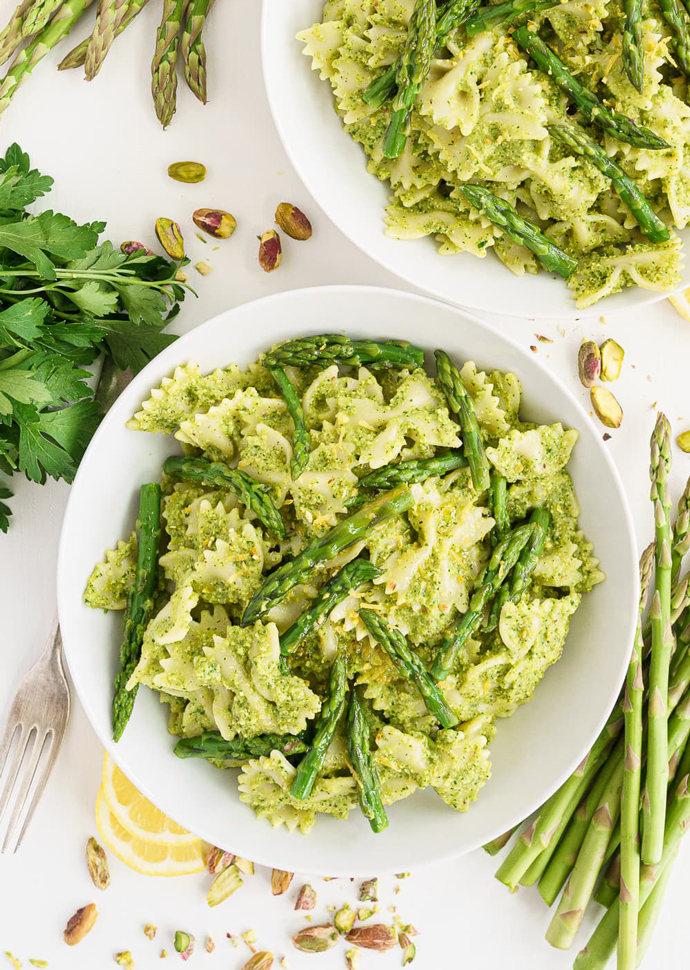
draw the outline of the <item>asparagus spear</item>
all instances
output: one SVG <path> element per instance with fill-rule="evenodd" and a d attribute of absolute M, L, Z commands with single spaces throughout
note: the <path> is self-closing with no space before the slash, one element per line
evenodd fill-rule
<path fill-rule="evenodd" d="M 558 6 L 563 0 L 505 0 L 505 2 L 479 8 L 466 22 L 466 28 L 468 36 L 473 36 L 496 27 L 526 13 L 532 13 Z"/>
<path fill-rule="evenodd" d="M 389 341 L 354 340 L 339 334 L 325 334 L 299 338 L 285 342 L 267 354 L 264 362 L 266 366 L 284 366 L 307 367 L 314 364 L 356 366 L 367 365 L 396 368 L 411 368 L 422 367 L 424 362 L 424 351 L 403 341 Z"/>
<path fill-rule="evenodd" d="M 676 858 L 678 853 L 679 844 L 671 854 L 666 865 L 654 884 L 648 897 L 639 914 L 637 947 L 638 961 L 638 967 L 643 960 L 655 929 Z"/>
<path fill-rule="evenodd" d="M 257 482 L 250 476 L 239 469 L 233 469 L 221 462 L 213 462 L 202 458 L 170 457 L 164 463 L 163 469 L 165 474 L 188 481 L 192 481 L 215 488 L 226 488 L 239 498 L 241 502 L 255 513 L 266 529 L 283 539 L 287 537 L 287 531 L 279 510 L 275 506 L 267 487 Z"/>
<path fill-rule="evenodd" d="M 499 853 L 510 840 L 516 829 L 515 826 L 504 833 L 484 845 L 483 848 L 489 855 L 493 856 Z"/>
<path fill-rule="evenodd" d="M 582 112 L 589 122 L 606 131 L 611 137 L 639 148 L 652 149 L 665 149 L 670 147 L 666 141 L 647 128 L 638 126 L 628 117 L 607 107 L 572 75 L 563 63 L 540 38 L 523 25 L 514 32 L 513 38 L 532 58 L 540 70 L 549 75 L 556 85 L 568 95 L 570 99 Z"/>
<path fill-rule="evenodd" d="M 441 47 L 447 36 L 465 22 L 479 5 L 480 0 L 450 0 L 443 9 L 439 11 L 436 23 L 436 37 L 435 48 Z M 373 81 L 366 90 L 363 96 L 364 101 L 376 110 L 396 94 L 396 75 L 400 57 L 394 63 L 387 68 L 385 72 Z"/>
<path fill-rule="evenodd" d="M 358 614 L 372 636 L 386 652 L 401 675 L 409 681 L 415 684 L 424 701 L 428 711 L 437 719 L 443 729 L 454 728 L 460 720 L 447 703 L 442 691 L 433 680 L 419 656 L 412 650 L 406 638 L 400 631 L 389 626 L 379 614 L 369 609 L 361 609 Z"/>
<path fill-rule="evenodd" d="M 404 149 L 409 131 L 411 112 L 421 85 L 428 75 L 436 42 L 436 0 L 416 0 L 416 4 L 409 23 L 407 37 L 397 64 L 396 73 L 396 93 L 393 99 L 391 118 L 383 140 L 382 152 L 386 158 L 398 158 Z"/>
<path fill-rule="evenodd" d="M 517 602 L 529 586 L 535 569 L 543 552 L 547 535 L 551 520 L 551 513 L 546 509 L 541 507 L 533 510 L 529 520 L 533 528 L 531 539 L 523 549 L 513 571 L 510 584 L 506 583 L 502 586 L 492 605 L 490 617 L 486 627 L 486 632 L 492 632 L 498 625 L 502 608 L 508 601 Z"/>
<path fill-rule="evenodd" d="M 661 858 L 658 865 L 643 865 L 640 875 L 640 904 L 642 909 L 649 898 L 656 883 L 666 867 L 675 856 L 680 840 L 690 824 L 690 792 L 689 788 L 690 746 L 685 751 L 679 770 L 680 780 L 673 793 L 669 803 Z M 585 947 L 578 955 L 574 963 L 574 970 L 604 970 L 616 946 L 619 920 L 619 903 L 616 899 L 606 912 Z"/>
<path fill-rule="evenodd" d="M 468 462 L 461 451 L 449 451 L 427 459 L 413 459 L 384 466 L 362 477 L 358 483 L 358 490 L 363 491 L 382 489 L 389 489 L 401 484 L 411 484 L 423 481 L 430 477 L 444 475 L 451 471 L 467 466 Z"/>
<path fill-rule="evenodd" d="M 365 716 L 358 688 L 351 692 L 347 718 L 347 740 L 349 761 L 358 784 L 359 801 L 362 812 L 367 819 L 373 832 L 378 833 L 386 829 L 389 823 L 381 797 L 380 782 L 376 765 L 373 759 L 371 750 L 370 729 Z"/>
<path fill-rule="evenodd" d="M 62 5 L 46 28 L 32 40 L 30 44 L 17 54 L 0 85 L 0 115 L 4 112 L 19 88 L 28 78 L 39 62 L 70 32 L 92 0 L 66 0 Z"/>
<path fill-rule="evenodd" d="M 437 681 L 444 680 L 452 671 L 460 650 L 465 643 L 476 631 L 480 623 L 485 607 L 514 568 L 523 549 L 530 540 L 534 531 L 532 525 L 524 525 L 514 529 L 497 545 L 492 554 L 487 567 L 475 584 L 467 611 L 451 633 L 446 636 L 438 651 L 430 672 Z"/>
<path fill-rule="evenodd" d="M 311 745 L 297 767 L 297 772 L 290 789 L 290 793 L 295 799 L 303 800 L 309 797 L 319 772 L 322 768 L 327 750 L 332 741 L 345 708 L 348 687 L 346 661 L 344 655 L 337 655 L 332 665 L 329 674 L 328 694 L 322 705 L 316 724 L 316 731 Z"/>
<path fill-rule="evenodd" d="M 495 471 L 490 475 L 490 507 L 492 516 L 495 522 L 492 532 L 492 538 L 495 546 L 496 541 L 501 540 L 510 529 L 510 521 L 507 510 L 507 480 Z"/>
<path fill-rule="evenodd" d="M 23 39 L 22 30 L 25 15 L 32 5 L 33 0 L 22 0 L 16 8 L 9 21 L 0 33 L 0 65 L 4 64 L 15 52 L 21 44 Z"/>
<path fill-rule="evenodd" d="M 678 513 L 673 529 L 671 555 L 672 553 L 672 583 L 676 584 L 683 560 L 690 548 L 690 479 L 688 479 L 684 490 L 678 503 Z"/>
<path fill-rule="evenodd" d="M 462 432 L 465 456 L 468 460 L 474 487 L 478 492 L 482 492 L 488 488 L 490 483 L 489 470 L 489 463 L 484 450 L 481 434 L 472 399 L 464 384 L 457 368 L 444 351 L 438 349 L 435 353 L 437 372 L 437 380 L 445 396 L 449 409 L 457 416 Z"/>
<path fill-rule="evenodd" d="M 690 76 L 690 33 L 686 16 L 679 0 L 660 0 L 659 4 L 663 16 L 671 30 L 670 42 L 675 56 L 676 63 L 684 75 Z"/>
<path fill-rule="evenodd" d="M 329 561 L 357 542 L 367 537 L 371 529 L 391 516 L 403 513 L 413 506 L 415 501 L 412 492 L 403 486 L 392 491 L 384 493 L 340 522 L 326 534 L 311 543 L 291 560 L 283 564 L 270 574 L 248 604 L 242 618 L 241 625 L 246 626 L 254 622 L 283 599 L 297 585 L 305 580 L 321 564 Z"/>
<path fill-rule="evenodd" d="M 640 561 L 640 593 L 638 621 L 631 658 L 626 677 L 623 709 L 625 750 L 624 771 L 621 800 L 621 886 L 626 888 L 621 900 L 618 961 L 619 970 L 634 970 L 636 962 L 639 897 L 640 849 L 639 819 L 641 776 L 644 683 L 642 669 L 642 625 L 654 563 L 654 545 L 650 545 L 643 554 Z"/>
<path fill-rule="evenodd" d="M 270 755 L 273 750 L 279 750 L 286 758 L 308 751 L 308 746 L 303 735 L 287 735 L 266 734 L 251 738 L 235 738 L 231 740 L 224 739 L 220 733 L 215 731 L 206 731 L 197 737 L 180 739 L 175 746 L 174 753 L 178 758 L 201 758 L 220 761 L 248 761 L 252 759 Z"/>
<path fill-rule="evenodd" d="M 314 601 L 280 637 L 280 648 L 282 656 L 290 654 L 304 637 L 312 630 L 324 622 L 337 604 L 347 597 L 353 590 L 379 576 L 381 572 L 374 564 L 365 559 L 357 558 L 348 563 L 325 584 Z"/>
<path fill-rule="evenodd" d="M 182 20 L 187 0 L 164 0 L 162 19 L 157 32 L 156 46 L 152 63 L 152 92 L 156 114 L 164 129 L 169 125 L 176 110 L 176 100 L 177 80 L 176 69 Z"/>
<path fill-rule="evenodd" d="M 622 38 L 623 64 L 628 78 L 638 92 L 642 92 L 644 79 L 644 54 L 642 44 L 642 0 L 624 0 L 625 21 Z"/>
<path fill-rule="evenodd" d="M 118 0 L 117 4 L 109 2 L 101 20 L 101 11 L 99 11 L 96 27 L 100 30 L 96 39 L 96 32 L 70 51 L 58 66 L 58 70 L 68 70 L 86 65 L 87 55 L 92 45 L 94 46 L 93 59 L 93 65 L 87 69 L 86 76 L 90 81 L 99 72 L 103 62 L 114 41 L 131 23 L 145 6 L 148 0 Z"/>
<path fill-rule="evenodd" d="M 567 279 L 577 266 L 577 261 L 551 242 L 536 225 L 521 217 L 509 203 L 495 195 L 484 187 L 473 184 L 464 184 L 460 186 L 462 192 L 474 208 L 502 230 L 515 242 L 528 248 L 539 260 L 546 269 L 557 273 Z"/>
<path fill-rule="evenodd" d="M 654 596 L 650 613 L 652 642 L 649 683 L 647 769 L 643 814 L 642 859 L 648 865 L 658 864 L 662 852 L 668 776 L 668 743 L 667 734 L 669 667 L 674 643 L 670 614 L 672 560 L 671 553 L 670 503 L 667 485 L 667 477 L 671 468 L 671 440 L 669 422 L 660 412 L 652 435 L 650 473 L 652 486 L 651 497 L 654 507 L 656 539 L 655 558 L 656 571 Z"/>
<path fill-rule="evenodd" d="M 294 481 L 303 473 L 309 459 L 311 441 L 300 399 L 292 383 L 288 377 L 283 367 L 266 365 L 270 374 L 285 400 L 288 412 L 293 421 L 294 426 L 292 443 L 293 447 L 293 453 L 291 461 L 291 475 Z"/>
<path fill-rule="evenodd" d="M 120 669 L 116 677 L 113 704 L 113 739 L 119 741 L 131 715 L 138 687 L 127 688 L 128 682 L 140 659 L 143 637 L 153 608 L 157 577 L 158 550 L 161 532 L 160 514 L 161 492 L 159 483 L 143 484 L 140 490 L 139 511 L 136 524 L 137 548 L 137 561 L 134 583 L 128 597 L 124 618 L 124 633 L 120 653 Z"/>
<path fill-rule="evenodd" d="M 607 909 L 618 899 L 620 883 L 620 855 L 616 854 L 610 861 L 605 871 L 593 899 Z"/>
<path fill-rule="evenodd" d="M 547 931 L 546 938 L 551 945 L 560 949 L 567 949 L 571 946 L 590 899 L 603 862 L 606 849 L 620 809 L 620 795 L 624 769 L 622 757 L 616 768 L 609 778 L 589 826 L 561 900 Z M 623 752 L 623 738 L 618 743 Z"/>
<path fill-rule="evenodd" d="M 207 99 L 206 49 L 202 38 L 202 34 L 213 0 L 190 0 L 186 12 L 184 29 L 181 40 L 180 50 L 183 62 L 186 82 L 198 100 L 205 104 Z"/>
<path fill-rule="evenodd" d="M 63 0 L 34 0 L 34 1 L 24 16 L 22 30 L 22 37 L 25 39 L 32 37 L 44 29 L 57 9 L 61 6 Z"/>
<path fill-rule="evenodd" d="M 606 154 L 605 150 L 580 129 L 571 125 L 556 124 L 549 126 L 549 133 L 574 153 L 587 158 L 605 175 L 611 179 L 613 187 L 632 213 L 639 225 L 642 232 L 653 242 L 661 242 L 670 238 L 670 234 L 664 223 L 654 211 L 646 198 L 637 185 L 617 163 Z"/>

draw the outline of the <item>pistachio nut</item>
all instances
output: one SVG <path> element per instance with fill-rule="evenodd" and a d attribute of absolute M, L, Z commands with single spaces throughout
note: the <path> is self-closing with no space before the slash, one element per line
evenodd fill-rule
<path fill-rule="evenodd" d="M 195 264 L 195 268 L 200 275 L 205 276 L 209 275 L 213 269 L 212 265 L 205 261 L 201 261 Z"/>
<path fill-rule="evenodd" d="M 334 916 L 334 923 L 336 928 L 342 935 L 346 935 L 353 927 L 357 919 L 357 913 L 346 903 L 343 907 L 336 912 Z"/>
<path fill-rule="evenodd" d="M 126 255 L 132 255 L 135 253 L 143 253 L 147 255 L 153 255 L 152 251 L 141 242 L 133 240 L 129 240 L 122 243 L 120 247 L 121 251 Z"/>
<path fill-rule="evenodd" d="M 620 375 L 625 354 L 623 348 L 614 340 L 609 338 L 602 344 L 600 349 L 601 357 L 601 380 L 608 382 L 617 380 Z"/>
<path fill-rule="evenodd" d="M 172 259 L 178 261 L 183 259 L 185 255 L 184 240 L 179 225 L 169 218 L 160 218 L 156 220 L 155 229 L 158 240 L 165 251 Z"/>
<path fill-rule="evenodd" d="M 217 847 L 212 847 L 208 853 L 206 859 L 206 868 L 209 873 L 215 875 L 232 864 L 235 859 L 235 855 Z"/>
<path fill-rule="evenodd" d="M 363 948 L 382 952 L 392 948 L 398 944 L 397 933 L 394 927 L 383 924 L 373 924 L 368 926 L 354 927 L 346 936 L 347 942 Z"/>
<path fill-rule="evenodd" d="M 278 225 L 287 235 L 296 240 L 303 241 L 309 239 L 312 235 L 312 227 L 310 221 L 300 209 L 290 203 L 284 202 L 278 205 L 275 214 L 275 221 Z"/>
<path fill-rule="evenodd" d="M 215 907 L 225 900 L 242 886 L 243 882 L 237 865 L 234 864 L 222 870 L 217 874 L 210 887 L 207 896 L 207 902 L 210 907 Z"/>
<path fill-rule="evenodd" d="M 105 851 L 97 842 L 95 838 L 91 837 L 87 842 L 86 851 L 86 857 L 88 870 L 95 887 L 101 890 L 105 890 L 110 885 L 110 879 L 108 863 Z"/>
<path fill-rule="evenodd" d="M 196 226 L 213 237 L 222 239 L 229 238 L 234 232 L 237 226 L 237 222 L 234 216 L 229 212 L 222 210 L 206 208 L 201 208 L 194 211 L 192 218 Z"/>
<path fill-rule="evenodd" d="M 324 925 L 306 927 L 292 937 L 293 944 L 299 951 L 310 953 L 315 953 L 324 952 L 332 948 L 337 942 L 339 938 L 338 930 L 329 924 Z"/>
<path fill-rule="evenodd" d="M 345 958 L 345 962 L 347 970 L 359 970 L 361 962 L 361 951 L 358 949 L 350 949 L 346 951 Z"/>
<path fill-rule="evenodd" d="M 257 951 L 244 966 L 241 970 L 269 970 L 272 966 L 274 957 L 272 952 L 267 951 Z"/>
<path fill-rule="evenodd" d="M 294 908 L 296 910 L 313 910 L 316 904 L 317 896 L 315 891 L 310 884 L 304 884 L 300 890 Z"/>
<path fill-rule="evenodd" d="M 260 238 L 259 259 L 259 263 L 262 269 L 267 273 L 276 270 L 280 265 L 282 253 L 280 238 L 277 232 L 272 230 L 263 233 Z"/>
<path fill-rule="evenodd" d="M 371 878 L 366 880 L 365 880 L 360 884 L 359 895 L 359 900 L 362 901 L 378 902 L 378 878 Z"/>
<path fill-rule="evenodd" d="M 254 863 L 249 860 L 245 859 L 241 857 L 236 857 L 234 863 L 238 867 L 239 871 L 247 875 L 254 875 Z"/>
<path fill-rule="evenodd" d="M 215 942 L 211 936 L 212 935 L 207 935 L 206 946 L 205 948 L 207 953 L 211 953 L 215 951 L 216 946 Z"/>
<path fill-rule="evenodd" d="M 144 927 L 144 933 L 146 937 L 150 940 L 154 940 L 157 930 L 157 926 L 150 924 L 146 924 Z"/>
<path fill-rule="evenodd" d="M 579 378 L 583 386 L 587 388 L 593 387 L 599 377 L 601 370 L 601 355 L 598 345 L 592 341 L 583 341 L 578 352 L 578 370 Z"/>
<path fill-rule="evenodd" d="M 685 431 L 678 435 L 677 440 L 678 446 L 682 452 L 686 453 L 690 453 L 690 431 Z"/>
<path fill-rule="evenodd" d="M 294 873 L 273 868 L 271 876 L 271 885 L 272 895 L 276 896 L 284 894 L 288 889 L 294 876 Z"/>
<path fill-rule="evenodd" d="M 134 970 L 135 966 L 131 951 L 121 951 L 114 956 L 115 963 L 119 966 L 126 968 L 126 970 Z"/>
<path fill-rule="evenodd" d="M 174 935 L 174 948 L 176 952 L 180 953 L 181 957 L 185 961 L 189 959 L 192 954 L 194 949 L 195 939 L 194 935 L 188 933 L 183 931 L 176 931 Z"/>
<path fill-rule="evenodd" d="M 608 389 L 598 386 L 591 388 L 590 395 L 592 406 L 596 415 L 605 426 L 611 428 L 620 428 L 623 418 L 623 411 L 618 401 Z"/>
<path fill-rule="evenodd" d="M 90 931 L 93 927 L 96 921 L 98 913 L 96 905 L 92 903 L 77 910 L 69 920 L 63 934 L 64 941 L 71 946 L 75 945 L 81 941 Z"/>
<path fill-rule="evenodd" d="M 405 966 L 413 961 L 416 955 L 416 947 L 406 932 L 400 931 L 398 934 L 398 942 L 403 951 L 403 958 L 402 965 Z"/>
<path fill-rule="evenodd" d="M 171 164 L 168 168 L 168 174 L 170 178 L 183 183 L 198 183 L 205 179 L 207 172 L 206 167 L 201 163 L 193 161 L 181 161 Z"/>

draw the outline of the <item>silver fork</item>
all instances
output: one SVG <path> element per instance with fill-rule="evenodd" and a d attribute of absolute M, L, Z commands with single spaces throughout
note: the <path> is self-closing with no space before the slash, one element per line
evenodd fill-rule
<path fill-rule="evenodd" d="M 16 747 L 4 787 L 0 793 L 0 827 L 8 808 L 13 792 L 18 788 L 1 852 L 8 851 L 25 807 L 27 812 L 12 851 L 16 851 L 21 843 L 59 752 L 70 713 L 70 696 L 62 659 L 62 641 L 57 619 L 55 619 L 43 653 L 25 675 L 13 700 L 4 734 L 0 743 L 0 781 L 6 767 L 13 742 L 16 737 Z"/>

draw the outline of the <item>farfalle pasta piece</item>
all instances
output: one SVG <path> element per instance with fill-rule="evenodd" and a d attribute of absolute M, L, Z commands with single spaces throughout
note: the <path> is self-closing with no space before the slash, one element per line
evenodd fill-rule
<path fill-rule="evenodd" d="M 121 610 L 126 607 L 128 594 L 134 583 L 137 548 L 136 534 L 133 533 L 127 541 L 119 541 L 115 549 L 106 551 L 104 560 L 96 565 L 87 583 L 84 594 L 84 602 L 92 608 L 107 610 Z"/>

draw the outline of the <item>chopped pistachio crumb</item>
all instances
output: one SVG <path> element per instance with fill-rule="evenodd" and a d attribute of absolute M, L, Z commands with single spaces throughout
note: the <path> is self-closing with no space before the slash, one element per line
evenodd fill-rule
<path fill-rule="evenodd" d="M 204 261 L 200 261 L 195 264 L 195 269 L 203 276 L 207 276 L 212 272 L 213 268 L 210 264 Z"/>
<path fill-rule="evenodd" d="M 374 914 L 375 910 L 372 908 L 360 908 L 357 913 L 357 917 L 360 921 L 364 921 L 370 918 Z"/>
<path fill-rule="evenodd" d="M 235 858 L 234 863 L 241 872 L 247 875 L 254 875 L 254 865 L 251 861 L 238 856 Z"/>
<path fill-rule="evenodd" d="M 9 961 L 16 970 L 21 970 L 22 966 L 21 961 L 10 952 L 5 950 L 5 955 Z"/>
<path fill-rule="evenodd" d="M 396 878 L 401 879 L 409 878 L 412 874 L 409 872 L 399 872 L 401 873 L 396 873 Z"/>
<path fill-rule="evenodd" d="M 211 953 L 215 950 L 216 946 L 215 942 L 209 933 L 209 935 L 207 935 L 206 946 L 205 948 L 207 953 Z"/>
<path fill-rule="evenodd" d="M 239 945 L 239 938 L 238 936 L 228 932 L 226 936 L 230 941 L 234 948 L 237 948 Z"/>
<path fill-rule="evenodd" d="M 38 968 L 45 968 L 49 965 L 47 961 L 39 959 L 30 958 L 29 961 L 30 964 Z"/>
<path fill-rule="evenodd" d="M 280 961 L 280 965 L 283 969 L 284 970 L 289 970 L 289 964 L 287 959 L 284 955 Z"/>
<path fill-rule="evenodd" d="M 162 949 L 160 953 L 160 958 L 167 958 L 168 955 L 167 950 L 163 949 Z"/>
<path fill-rule="evenodd" d="M 346 951 L 345 958 L 347 970 L 359 970 L 361 959 L 361 951 L 358 949 L 350 949 Z"/>
<path fill-rule="evenodd" d="M 241 934 L 242 938 L 247 945 L 251 945 L 257 941 L 257 935 L 255 929 L 251 929 Z"/>
<path fill-rule="evenodd" d="M 148 939 L 153 940 L 155 936 L 157 931 L 157 927 L 152 924 L 146 924 L 144 927 L 144 934 Z"/>
<path fill-rule="evenodd" d="M 196 235 L 196 236 L 202 243 L 207 244 L 207 239 L 200 233 L 198 232 L 194 234 Z"/>
<path fill-rule="evenodd" d="M 335 905 L 331 904 L 327 906 L 327 911 L 330 912 L 334 912 L 338 909 L 337 908 Z"/>
<path fill-rule="evenodd" d="M 122 951 L 115 954 L 114 959 L 118 966 L 124 967 L 128 970 L 134 970 L 134 961 L 130 951 Z"/>

